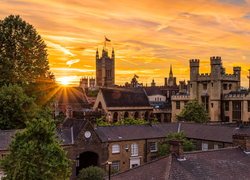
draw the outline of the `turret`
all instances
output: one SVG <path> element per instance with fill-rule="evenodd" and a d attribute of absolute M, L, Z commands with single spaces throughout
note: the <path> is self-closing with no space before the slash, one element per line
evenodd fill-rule
<path fill-rule="evenodd" d="M 197 81 L 197 80 L 199 73 L 199 59 L 190 59 L 190 81 Z"/>
<path fill-rule="evenodd" d="M 221 61 L 221 57 L 217 56 L 212 56 L 214 57 L 210 57 L 211 73 L 211 79 L 215 80 L 216 79 L 220 79 L 221 77 L 222 71 L 223 69 Z"/>
<path fill-rule="evenodd" d="M 241 67 L 237 66 L 238 67 L 233 67 L 233 70 L 234 74 L 238 79 L 238 88 L 240 88 L 241 74 Z"/>
<path fill-rule="evenodd" d="M 172 66 L 173 65 L 170 65 L 170 69 L 169 78 L 172 78 L 173 77 Z"/>
<path fill-rule="evenodd" d="M 151 83 L 151 85 L 153 88 L 156 84 L 154 80 L 154 78 Z"/>

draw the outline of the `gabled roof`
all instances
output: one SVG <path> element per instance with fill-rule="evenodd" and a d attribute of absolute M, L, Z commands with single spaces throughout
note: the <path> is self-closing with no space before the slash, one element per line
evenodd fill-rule
<path fill-rule="evenodd" d="M 80 87 L 64 87 L 59 89 L 56 95 L 57 101 L 58 99 L 58 104 L 78 104 L 82 106 L 83 108 L 85 107 L 89 107 L 89 104 L 84 90 Z"/>
<path fill-rule="evenodd" d="M 123 88 L 101 88 L 101 91 L 105 102 L 107 107 L 150 107 L 150 106 L 147 95 L 146 95 L 144 90 L 141 88 L 129 88 L 131 89 Z"/>
<path fill-rule="evenodd" d="M 183 153 L 186 160 L 182 161 L 178 161 L 175 156 L 170 155 L 165 157 L 148 163 L 143 165 L 112 176 L 112 180 L 128 180 L 126 179 L 135 180 L 139 179 L 148 180 L 154 179 L 161 180 L 190 180 L 213 179 L 238 179 L 245 180 L 249 179 L 250 155 L 245 154 L 240 148 L 226 148 L 217 150 L 203 151 L 199 151 L 188 153 Z"/>

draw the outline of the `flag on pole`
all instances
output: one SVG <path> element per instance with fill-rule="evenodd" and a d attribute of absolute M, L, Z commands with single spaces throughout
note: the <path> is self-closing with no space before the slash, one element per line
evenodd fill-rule
<path fill-rule="evenodd" d="M 112 40 L 108 39 L 105 35 L 105 41 L 110 42 Z"/>

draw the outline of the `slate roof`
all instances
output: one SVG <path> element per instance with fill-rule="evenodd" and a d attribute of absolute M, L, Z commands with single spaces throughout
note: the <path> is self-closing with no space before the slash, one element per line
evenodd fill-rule
<path fill-rule="evenodd" d="M 17 131 L 22 131 L 20 130 L 0 130 L 0 152 L 1 150 L 3 151 L 8 150 L 10 144 L 13 138 L 14 138 Z M 60 130 L 55 131 L 59 139 L 59 141 L 61 144 L 62 145 L 68 145 L 72 144 L 72 139 L 71 128 L 64 128 Z"/>
<path fill-rule="evenodd" d="M 157 95 L 163 95 L 163 94 L 160 88 L 158 87 L 146 87 L 144 88 L 146 92 L 146 93 L 148 96 Z"/>
<path fill-rule="evenodd" d="M 216 150 L 208 151 L 187 153 L 184 155 L 187 161 L 179 161 L 174 157 L 172 158 L 171 169 L 169 175 L 169 180 L 179 180 L 183 179 L 187 180 L 214 179 L 227 180 L 232 179 L 249 180 L 250 176 L 249 170 L 250 162 L 250 156 L 246 154 L 239 148 L 229 148 L 225 149 Z"/>
<path fill-rule="evenodd" d="M 106 103 L 107 107 L 150 107 L 150 106 L 147 95 L 146 95 L 145 91 L 141 88 L 129 88 L 131 89 L 123 88 L 101 88 L 101 91 L 103 95 L 103 97 Z"/>
<path fill-rule="evenodd" d="M 89 107 L 89 103 L 88 101 L 85 93 L 81 87 L 64 87 L 59 89 L 56 96 L 58 101 L 58 104 L 80 104 L 83 108 L 88 107 Z"/>
<path fill-rule="evenodd" d="M 124 173 L 120 173 L 113 176 L 112 177 L 111 179 L 114 180 L 157 180 L 163 180 L 167 179 L 168 175 L 167 173 L 165 172 L 170 170 L 171 160 L 171 156 L 167 156 L 158 160 L 151 161 L 151 162 L 128 170 Z"/>
<path fill-rule="evenodd" d="M 236 147 L 237 148 L 226 148 L 217 150 L 203 151 L 188 153 L 184 153 L 185 161 L 178 161 L 175 156 L 171 155 L 161 159 L 153 161 L 133 169 L 112 176 L 112 180 L 134 180 L 138 179 L 153 180 L 153 179 L 158 180 L 202 180 L 207 180 L 216 179 L 221 180 L 238 179 L 245 180 L 249 179 L 250 155 L 245 154 L 241 149 Z"/>
<path fill-rule="evenodd" d="M 164 124 L 146 125 L 133 125 L 117 126 L 97 127 L 95 130 L 98 135 L 103 142 L 111 141 L 131 140 L 142 139 L 159 138 L 163 138 L 171 132 L 178 132 L 178 126 L 180 131 L 183 131 L 188 138 L 206 140 L 222 142 L 232 143 L 232 136 L 235 134 L 246 134 L 250 135 L 250 128 L 241 128 L 241 129 L 234 127 L 218 125 L 210 125 L 190 123 L 162 123 Z"/>

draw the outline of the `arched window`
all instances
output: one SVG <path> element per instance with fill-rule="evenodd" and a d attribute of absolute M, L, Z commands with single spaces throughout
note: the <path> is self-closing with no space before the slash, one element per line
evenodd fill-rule
<path fill-rule="evenodd" d="M 115 144 L 113 145 L 112 146 L 112 154 L 116 153 L 120 153 L 120 145 L 116 144 Z"/>
<path fill-rule="evenodd" d="M 131 156 L 138 156 L 138 144 L 134 143 L 132 144 L 131 145 Z"/>
<path fill-rule="evenodd" d="M 139 117 L 139 112 L 136 111 L 134 115 L 134 119 L 138 119 Z"/>
<path fill-rule="evenodd" d="M 113 121 L 114 123 L 118 121 L 118 113 L 116 111 L 113 115 Z"/>
<path fill-rule="evenodd" d="M 124 119 L 128 118 L 129 117 L 129 113 L 126 111 L 124 114 Z"/>

